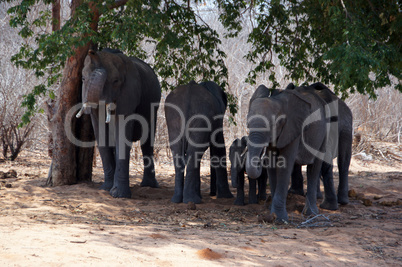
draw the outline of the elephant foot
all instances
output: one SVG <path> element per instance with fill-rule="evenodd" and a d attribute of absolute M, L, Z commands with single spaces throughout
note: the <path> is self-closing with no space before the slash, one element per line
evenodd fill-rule
<path fill-rule="evenodd" d="M 234 198 L 233 194 L 231 193 L 229 189 L 221 191 L 218 191 L 217 198 Z"/>
<path fill-rule="evenodd" d="M 323 195 L 321 191 L 317 191 L 317 199 L 323 199 Z"/>
<path fill-rule="evenodd" d="M 288 212 L 287 214 L 286 208 L 282 208 L 277 206 L 276 208 L 273 202 L 270 208 L 270 211 L 272 215 L 276 218 L 275 221 L 275 223 L 279 223 L 279 224 L 283 223 L 287 223 L 289 221 L 288 216 Z"/>
<path fill-rule="evenodd" d="M 129 187 L 125 188 L 113 187 L 110 191 L 110 195 L 115 198 L 131 198 L 131 191 Z"/>
<path fill-rule="evenodd" d="M 155 188 L 159 188 L 159 185 L 157 181 L 154 177 L 152 178 L 146 178 L 144 177 L 140 185 L 142 187 L 148 187 Z"/>
<path fill-rule="evenodd" d="M 258 204 L 259 203 L 257 197 L 255 196 L 251 197 L 249 197 L 249 204 Z"/>
<path fill-rule="evenodd" d="M 306 204 L 303 210 L 303 214 L 307 215 L 318 214 L 319 214 L 318 208 L 315 206 L 311 206 L 309 205 L 308 207 Z"/>
<path fill-rule="evenodd" d="M 302 189 L 296 188 L 292 188 L 292 187 L 288 190 L 289 191 L 287 192 L 292 194 L 304 196 L 304 190 Z"/>
<path fill-rule="evenodd" d="M 264 194 L 258 195 L 258 201 L 266 201 L 267 197 L 266 193 Z"/>
<path fill-rule="evenodd" d="M 342 205 L 347 205 L 349 203 L 349 199 L 347 195 L 341 194 L 343 195 L 338 194 L 338 203 Z"/>
<path fill-rule="evenodd" d="M 244 198 L 236 198 L 235 202 L 234 200 L 234 205 L 240 206 L 244 206 L 245 205 L 244 200 Z"/>
<path fill-rule="evenodd" d="M 183 203 L 194 202 L 196 204 L 200 204 L 201 202 L 201 197 L 197 194 L 195 194 L 192 196 L 183 197 Z"/>
<path fill-rule="evenodd" d="M 320 204 L 320 208 L 328 210 L 337 210 L 338 208 L 338 203 L 335 201 L 329 201 L 325 200 Z"/>
<path fill-rule="evenodd" d="M 171 197 L 171 202 L 176 203 L 182 203 L 183 201 L 183 195 L 181 194 L 174 194 L 172 198 Z"/>
<path fill-rule="evenodd" d="M 216 196 L 216 192 L 212 191 L 211 191 L 209 195 L 212 196 Z"/>
<path fill-rule="evenodd" d="M 112 189 L 113 185 L 113 183 L 109 183 L 105 182 L 98 188 L 101 190 L 110 191 Z"/>
<path fill-rule="evenodd" d="M 273 214 L 273 216 L 276 216 L 275 223 L 278 224 L 287 224 L 289 221 L 287 212 L 282 212 L 276 213 L 278 212 L 272 212 L 271 210 L 271 214 Z"/>

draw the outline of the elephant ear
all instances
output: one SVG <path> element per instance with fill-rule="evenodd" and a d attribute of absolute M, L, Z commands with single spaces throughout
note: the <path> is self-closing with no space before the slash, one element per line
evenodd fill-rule
<path fill-rule="evenodd" d="M 285 147 L 288 145 L 301 135 L 302 131 L 302 127 L 305 120 L 311 113 L 311 99 L 309 99 L 307 92 L 300 92 L 297 90 L 286 90 L 284 96 L 287 100 L 284 105 L 284 114 L 286 117 L 276 122 L 277 131 L 278 135 L 276 147 L 280 149 Z"/>
<path fill-rule="evenodd" d="M 91 63 L 96 68 L 100 68 L 102 64 L 101 65 L 101 60 L 98 53 L 94 50 L 90 49 L 88 52 L 88 56 L 90 57 Z"/>
<path fill-rule="evenodd" d="M 250 99 L 249 104 L 251 107 L 251 104 L 255 99 L 260 98 L 266 98 L 270 96 L 271 95 L 270 90 L 266 86 L 262 85 L 260 85 L 255 91 Z"/>
<path fill-rule="evenodd" d="M 248 136 L 243 136 L 241 139 L 241 144 L 243 148 L 244 146 L 244 149 L 247 145 L 248 141 Z"/>

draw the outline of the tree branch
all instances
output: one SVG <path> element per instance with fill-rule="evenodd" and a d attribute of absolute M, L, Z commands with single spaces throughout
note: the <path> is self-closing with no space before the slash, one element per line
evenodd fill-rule
<path fill-rule="evenodd" d="M 350 18 L 348 19 L 352 20 L 351 16 L 349 14 L 343 1 L 344 0 L 340 0 L 341 3 L 345 12 L 346 16 L 346 18 Z"/>

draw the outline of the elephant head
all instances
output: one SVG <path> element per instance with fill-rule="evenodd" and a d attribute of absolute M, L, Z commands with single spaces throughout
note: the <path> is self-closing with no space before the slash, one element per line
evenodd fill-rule
<path fill-rule="evenodd" d="M 266 154 L 267 148 L 274 149 L 280 149 L 285 147 L 301 135 L 302 124 L 310 111 L 310 104 L 308 99 L 298 92 L 293 90 L 278 91 L 274 96 L 254 99 L 250 106 L 247 119 L 249 131 L 248 148 L 246 163 L 246 170 L 250 178 L 257 178 L 261 175 L 263 164 L 263 159 Z"/>
<path fill-rule="evenodd" d="M 125 76 L 126 69 L 121 67 L 124 63 L 122 58 L 118 56 L 119 51 L 96 52 L 90 49 L 87 56 L 85 59 L 84 67 L 82 73 L 83 84 L 82 91 L 82 99 L 83 105 L 76 117 L 79 118 L 83 113 L 90 114 L 92 110 L 96 110 L 103 101 L 106 105 L 106 110 L 107 114 L 106 119 L 106 123 L 110 122 L 111 111 L 115 108 L 116 100 L 125 81 Z"/>

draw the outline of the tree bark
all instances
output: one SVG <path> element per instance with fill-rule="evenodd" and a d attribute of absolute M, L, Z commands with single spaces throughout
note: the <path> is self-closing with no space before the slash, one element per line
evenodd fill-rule
<path fill-rule="evenodd" d="M 81 98 L 81 74 L 85 58 L 89 49 L 90 45 L 89 42 L 86 46 L 77 48 L 74 55 L 67 60 L 63 73 L 62 81 L 59 90 L 59 95 L 55 104 L 49 106 L 49 121 L 51 132 L 52 162 L 49 171 L 47 184 L 54 186 L 74 184 L 80 181 L 90 181 L 92 178 L 92 171 L 93 147 L 89 148 L 78 147 L 69 140 L 66 133 L 65 125 L 66 119 L 68 125 L 71 125 L 71 131 L 78 140 L 85 141 L 90 141 L 94 139 L 94 136 L 89 116 L 85 116 L 80 119 L 76 119 L 74 114 L 67 118 L 68 113 L 74 105 L 80 102 Z M 55 0 L 54 4 L 52 8 L 53 14 L 53 30 L 60 29 L 60 24 L 56 25 L 60 20 L 60 8 L 56 6 L 59 0 Z M 94 10 L 91 28 L 96 30 L 99 18 L 99 12 Z M 71 3 L 71 16 L 74 16 L 76 8 L 82 3 L 82 0 L 73 0 Z"/>
<path fill-rule="evenodd" d="M 78 125 L 77 120 L 74 116 L 66 118 L 67 114 L 71 108 L 79 102 L 80 95 L 81 73 L 85 57 L 89 48 L 89 45 L 77 49 L 75 55 L 68 60 L 63 73 L 63 77 L 59 91 L 59 95 L 55 107 L 55 112 L 50 121 L 53 142 L 52 161 L 51 167 L 47 183 L 54 186 L 70 184 L 75 184 L 78 180 L 78 173 L 87 173 L 92 171 L 92 165 L 89 167 L 78 161 L 80 157 L 82 148 L 76 147 L 67 137 L 65 126 L 65 119 L 71 119 L 71 129 L 72 133 L 76 133 L 79 129 L 77 126 L 82 126 L 82 122 Z M 85 171 L 77 171 L 83 167 Z M 85 152 L 90 154 L 89 150 Z M 75 135 L 77 139 L 80 137 Z M 82 176 L 81 179 L 85 180 Z"/>

